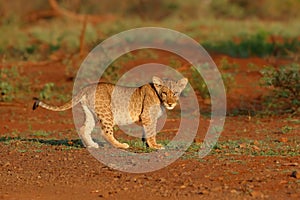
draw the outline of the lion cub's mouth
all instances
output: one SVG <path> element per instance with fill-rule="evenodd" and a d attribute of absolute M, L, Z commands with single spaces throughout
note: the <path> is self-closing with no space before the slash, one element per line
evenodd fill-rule
<path fill-rule="evenodd" d="M 164 104 L 165 108 L 169 110 L 175 109 L 174 108 L 176 105 L 176 103 L 171 104 L 165 103 Z"/>

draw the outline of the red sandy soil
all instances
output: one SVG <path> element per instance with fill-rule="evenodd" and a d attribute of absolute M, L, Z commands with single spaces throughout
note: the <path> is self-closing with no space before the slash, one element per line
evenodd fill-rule
<path fill-rule="evenodd" d="M 181 158 L 170 165 L 160 170 L 143 174 L 132 174 L 113 170 L 96 160 L 85 148 L 67 149 L 66 144 L 51 144 L 50 140 L 60 140 L 67 139 L 71 143 L 79 138 L 74 129 L 71 111 L 56 113 L 40 109 L 32 111 L 32 101 L 23 102 L 17 101 L 10 103 L 4 103 L 0 105 L 0 135 L 1 139 L 0 146 L 0 199 L 11 200 L 26 199 L 72 199 L 76 200 L 89 199 L 274 199 L 300 199 L 300 156 L 291 157 L 278 155 L 272 156 L 235 155 L 234 153 L 222 153 L 211 154 L 201 159 L 192 158 L 186 159 Z M 292 141 L 296 141 L 299 146 L 299 135 L 300 125 L 287 120 L 287 116 L 264 117 L 254 116 L 247 112 L 242 115 L 229 115 L 226 119 L 225 128 L 219 139 L 224 141 L 244 139 L 259 140 L 268 139 L 288 144 Z M 233 74 L 235 81 L 227 95 L 229 114 L 234 110 L 248 110 L 257 111 L 261 109 L 262 97 L 267 90 L 259 86 L 260 75 L 259 71 L 264 65 L 268 65 L 269 61 L 258 58 L 240 59 L 226 57 L 230 63 L 236 63 L 240 66 L 236 69 L 219 69 L 224 72 Z M 26 67 L 22 75 L 36 78 L 41 85 L 36 86 L 36 93 L 28 96 L 37 96 L 39 88 L 46 83 L 51 82 L 58 86 L 65 86 L 65 93 L 71 93 L 73 84 L 72 79 L 65 73 L 66 67 L 61 63 Z M 209 121 L 206 117 L 202 117 L 197 137 L 201 139 L 202 133 L 206 131 Z M 32 134 L 36 129 L 51 132 L 49 136 L 39 136 Z M 135 65 L 147 62 L 147 60 L 131 62 L 124 67 L 124 71 Z M 161 63 L 168 64 L 168 57 L 161 52 L 158 59 Z M 178 120 L 168 120 L 165 128 L 178 126 Z M 49 143 L 44 145 L 38 143 L 34 146 L 29 139 L 41 139 Z M 214 54 L 213 58 L 218 66 L 224 56 Z M 285 126 L 292 127 L 292 130 L 284 134 L 279 131 Z M 200 106 L 208 107 L 204 100 L 199 98 Z M 247 63 L 252 63 L 261 68 L 249 68 Z M 6 137 L 18 137 L 22 139 L 9 141 Z M 292 176 L 293 171 L 299 172 L 297 176 Z M 167 134 L 162 134 L 159 139 L 165 138 Z"/>

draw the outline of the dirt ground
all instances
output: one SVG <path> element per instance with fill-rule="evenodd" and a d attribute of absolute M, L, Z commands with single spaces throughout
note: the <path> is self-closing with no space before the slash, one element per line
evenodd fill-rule
<path fill-rule="evenodd" d="M 0 103 L 0 199 L 9 200 L 52 199 L 186 199 L 300 199 L 300 160 L 299 153 L 294 155 L 287 155 L 276 152 L 272 154 L 260 154 L 262 147 L 257 145 L 263 140 L 270 152 L 274 145 L 285 145 L 299 150 L 300 139 L 299 134 L 300 126 L 298 117 L 282 116 L 264 117 L 245 112 L 261 110 L 262 96 L 267 90 L 259 86 L 260 69 L 247 67 L 249 62 L 261 67 L 268 64 L 269 60 L 256 58 L 240 59 L 226 57 L 230 63 L 236 63 L 240 66 L 236 69 L 219 69 L 233 74 L 235 83 L 227 94 L 228 112 L 224 129 L 219 140 L 224 143 L 223 147 L 201 159 L 194 157 L 183 157 L 170 165 L 160 170 L 143 174 L 132 174 L 113 170 L 96 160 L 84 147 L 72 148 L 72 144 L 78 142 L 78 136 L 74 129 L 71 111 L 56 113 L 40 109 L 32 111 L 32 101 L 24 102 Z M 73 84 L 72 80 L 65 72 L 65 66 L 60 62 L 47 65 L 37 65 L 23 69 L 22 76 L 34 77 L 39 80 L 40 85 L 53 81 L 57 86 L 64 86 L 65 93 L 71 93 Z M 208 128 L 208 118 L 201 116 L 201 120 L 198 137 Z M 247 141 L 239 143 L 237 149 L 230 150 L 230 145 L 226 148 L 226 141 Z M 176 127 L 178 121 L 169 119 L 165 127 Z M 251 148 L 259 153 L 253 154 L 239 151 L 244 148 Z M 225 56 L 219 55 L 213 55 L 214 60 L 218 65 Z M 32 134 L 37 130 L 42 130 L 51 134 Z M 282 133 L 282 127 L 292 127 L 289 131 Z M 203 100 L 199 99 L 200 106 L 207 106 Z M 166 134 L 162 134 L 158 139 L 164 139 Z M 161 62 L 164 62 L 165 56 L 161 56 Z M 38 93 L 26 95 L 34 97 Z M 241 112 L 237 114 L 233 114 L 235 110 Z M 37 90 L 41 86 L 36 86 Z"/>

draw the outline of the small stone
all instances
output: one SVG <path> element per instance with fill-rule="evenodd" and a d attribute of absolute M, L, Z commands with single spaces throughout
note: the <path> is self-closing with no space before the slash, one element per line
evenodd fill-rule
<path fill-rule="evenodd" d="M 287 143 L 288 142 L 288 138 L 286 137 L 282 137 L 278 140 L 283 143 Z"/>
<path fill-rule="evenodd" d="M 238 146 L 241 148 L 246 148 L 247 146 L 247 144 L 246 143 L 242 143 Z"/>
<path fill-rule="evenodd" d="M 209 191 L 207 190 L 203 190 L 199 192 L 199 194 L 203 194 L 204 195 L 209 194 Z"/>
<path fill-rule="evenodd" d="M 255 151 L 259 151 L 261 149 L 255 145 L 252 146 L 252 147 Z"/>
<path fill-rule="evenodd" d="M 222 186 L 217 186 L 219 187 L 212 188 L 211 191 L 216 192 L 218 192 L 222 190 Z"/>
<path fill-rule="evenodd" d="M 11 163 L 10 162 L 6 162 L 3 166 L 3 167 L 7 167 L 11 165 Z"/>
<path fill-rule="evenodd" d="M 291 175 L 291 177 L 293 177 L 299 179 L 300 179 L 300 173 L 297 171 L 293 171 Z"/>
<path fill-rule="evenodd" d="M 285 180 L 282 180 L 278 183 L 281 184 L 287 184 L 289 182 Z"/>
<path fill-rule="evenodd" d="M 162 197 L 168 197 L 168 193 L 164 193 L 163 192 Z"/>
<path fill-rule="evenodd" d="M 230 192 L 234 194 L 237 194 L 238 193 L 237 190 L 233 189 L 230 191 Z"/>
<path fill-rule="evenodd" d="M 264 196 L 262 192 L 258 191 L 253 191 L 249 194 L 253 197 L 256 198 L 262 198 Z"/>
<path fill-rule="evenodd" d="M 102 193 L 104 194 L 100 194 L 99 197 L 102 198 L 108 198 L 108 194 L 106 193 Z"/>
<path fill-rule="evenodd" d="M 164 178 L 160 178 L 159 181 L 160 182 L 164 183 L 165 181 L 166 183 L 166 179 Z"/>
<path fill-rule="evenodd" d="M 283 166 L 298 166 L 300 164 L 296 163 L 284 163 Z"/>

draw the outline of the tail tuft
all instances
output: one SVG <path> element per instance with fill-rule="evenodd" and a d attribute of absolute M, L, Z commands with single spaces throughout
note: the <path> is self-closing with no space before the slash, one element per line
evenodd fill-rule
<path fill-rule="evenodd" d="M 34 101 L 35 99 L 32 109 L 34 110 L 38 108 L 40 100 L 37 98 L 33 98 Z"/>

